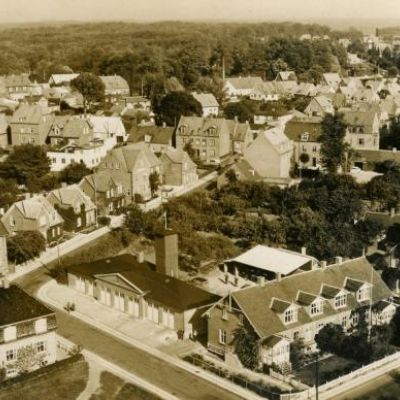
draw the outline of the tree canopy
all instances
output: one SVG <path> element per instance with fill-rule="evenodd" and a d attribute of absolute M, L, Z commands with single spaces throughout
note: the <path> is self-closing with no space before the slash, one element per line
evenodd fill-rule
<path fill-rule="evenodd" d="M 158 123 L 165 122 L 169 126 L 176 126 L 178 123 L 181 116 L 202 116 L 202 108 L 200 103 L 191 95 L 187 93 L 183 92 L 172 92 L 163 97 L 159 105 L 155 109 L 158 119 Z"/>
<path fill-rule="evenodd" d="M 67 183 L 68 184 L 72 184 L 80 182 L 82 178 L 92 173 L 92 170 L 87 167 L 84 163 L 73 163 L 68 165 L 61 171 L 60 176 L 60 180 Z"/>
<path fill-rule="evenodd" d="M 46 241 L 44 236 L 40 232 L 36 231 L 24 231 L 16 233 L 14 236 L 7 237 L 7 245 L 8 257 L 9 261 L 18 264 L 26 262 L 39 256 L 46 248 Z"/>
<path fill-rule="evenodd" d="M 99 102 L 104 99 L 105 87 L 103 81 L 96 75 L 92 73 L 84 72 L 77 77 L 71 81 L 71 87 L 75 89 L 80 92 L 83 97 L 84 107 L 85 113 L 90 107 L 94 102 Z"/>

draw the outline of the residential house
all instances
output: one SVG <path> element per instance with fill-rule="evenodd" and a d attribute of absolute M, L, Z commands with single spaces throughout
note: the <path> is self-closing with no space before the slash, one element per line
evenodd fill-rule
<path fill-rule="evenodd" d="M 52 191 L 47 195 L 47 199 L 57 211 L 64 220 L 64 230 L 76 232 L 79 231 L 84 230 L 96 224 L 96 207 L 90 198 L 81 190 L 79 186 L 75 184 L 56 189 Z"/>
<path fill-rule="evenodd" d="M 214 116 L 218 116 L 219 110 L 219 106 L 218 102 L 215 97 L 212 93 L 199 93 L 193 92 L 192 95 L 201 105 L 202 109 L 202 115 L 203 117 Z"/>
<path fill-rule="evenodd" d="M 257 137 L 244 151 L 244 158 L 253 168 L 257 174 L 265 180 L 272 180 L 282 181 L 289 180 L 290 176 L 291 162 L 293 154 L 293 145 L 292 143 L 283 132 L 282 127 L 276 127 L 260 133 Z"/>
<path fill-rule="evenodd" d="M 294 143 L 294 161 L 298 164 L 300 168 L 318 168 L 321 164 L 321 155 L 320 151 L 321 147 L 320 137 L 322 132 L 321 125 L 321 118 L 317 117 L 311 117 L 301 118 L 295 117 L 286 123 L 284 133 Z M 301 154 L 307 154 L 309 157 L 309 161 L 305 163 L 300 160 Z"/>
<path fill-rule="evenodd" d="M 140 196 L 143 200 L 147 200 L 151 199 L 152 195 L 150 184 L 150 174 L 155 173 L 162 174 L 160 161 L 152 152 L 145 143 L 136 143 L 114 149 L 103 159 L 98 168 L 98 172 L 107 171 L 121 183 L 126 194 L 131 199 Z"/>
<path fill-rule="evenodd" d="M 392 150 L 378 150 L 380 149 L 372 150 L 367 150 L 359 149 L 354 156 L 354 165 L 364 170 L 374 171 L 376 164 L 389 161 L 397 163 L 400 163 L 400 153 L 397 149 L 393 148 Z"/>
<path fill-rule="evenodd" d="M 208 320 L 208 351 L 224 356 L 235 351 L 233 343 L 235 332 L 243 326 L 255 333 L 260 344 L 259 350 L 262 363 L 268 365 L 277 364 L 284 370 L 290 370 L 290 342 L 302 338 L 308 352 L 315 351 L 316 347 L 314 339 L 319 330 L 329 323 L 340 324 L 346 332 L 357 325 L 361 315 L 358 311 L 371 304 L 377 305 L 384 301 L 386 306 L 373 308 L 372 320 L 377 324 L 389 323 L 397 307 L 388 301 L 393 294 L 365 257 L 344 262 L 339 257 L 334 265 L 326 266 L 326 262 L 321 262 L 321 267 L 312 269 L 306 272 L 301 272 L 271 281 L 259 280 L 259 285 L 233 292 L 222 299 L 206 312 Z M 384 314 L 380 313 L 382 309 L 386 310 Z"/>
<path fill-rule="evenodd" d="M 226 120 L 229 128 L 232 145 L 232 153 L 243 154 L 245 150 L 250 144 L 254 140 L 254 135 L 252 130 L 248 121 L 244 123 L 241 123 L 236 119 L 232 120 Z"/>
<path fill-rule="evenodd" d="M 11 132 L 9 124 L 9 120 L 6 116 L 5 114 L 0 114 L 0 148 L 5 149 L 10 143 L 11 145 Z"/>
<path fill-rule="evenodd" d="M 53 74 L 51 75 L 48 83 L 52 87 L 56 86 L 57 87 L 65 87 L 70 85 L 71 81 L 78 77 L 80 75 L 77 73 L 67 73 L 65 74 Z"/>
<path fill-rule="evenodd" d="M 128 143 L 146 143 L 147 145 L 153 153 L 162 153 L 169 148 L 174 145 L 174 132 L 175 128 L 171 127 L 151 125 L 153 126 L 133 126 L 129 132 Z"/>
<path fill-rule="evenodd" d="M 328 96 L 317 96 L 312 98 L 310 102 L 304 111 L 305 114 L 311 117 L 320 117 L 322 118 L 329 114 L 333 115 L 335 111 L 332 101 Z"/>
<path fill-rule="evenodd" d="M 20 358 L 24 357 L 23 353 L 25 349 L 32 349 L 33 353 L 37 359 L 37 363 L 32 362 L 32 370 L 54 363 L 57 359 L 56 327 L 57 329 L 55 312 L 28 294 L 15 284 L 10 284 L 4 280 L 0 288 L 0 304 L 2 305 L 0 309 L 0 366 L 5 369 L 7 379 L 17 375 L 21 372 L 17 365 Z"/>
<path fill-rule="evenodd" d="M 261 83 L 256 85 L 252 90 L 249 96 L 251 100 L 262 101 L 266 102 L 269 101 L 278 101 L 280 97 L 280 95 L 278 90 L 275 84 L 274 83 L 276 82 L 263 82 Z"/>
<path fill-rule="evenodd" d="M 354 150 L 379 150 L 379 130 L 380 126 L 378 114 L 375 112 L 356 110 L 343 110 L 344 121 L 347 125 L 346 140 Z"/>
<path fill-rule="evenodd" d="M 63 219 L 56 210 L 43 195 L 36 195 L 28 199 L 16 202 L 9 208 L 1 218 L 2 223 L 8 233 L 9 234 L 27 231 L 36 231 L 41 233 L 46 239 L 48 243 L 55 242 L 62 237 L 64 221 Z"/>
<path fill-rule="evenodd" d="M 93 262 L 89 264 L 77 265 L 68 268 L 68 285 L 72 288 L 91 297 L 118 312 L 125 313 L 133 319 L 141 319 L 148 320 L 167 329 L 174 330 L 180 338 L 185 339 L 205 333 L 207 329 L 205 321 L 202 315 L 207 308 L 218 300 L 219 296 L 214 295 L 178 279 L 178 248 L 177 237 L 176 233 L 166 231 L 156 237 L 155 246 L 156 260 L 155 264 L 144 261 L 142 254 L 137 257 L 130 255 L 124 255 Z"/>
<path fill-rule="evenodd" d="M 335 90 L 337 90 L 342 80 L 342 79 L 338 73 L 324 73 L 322 77 L 322 81 L 324 85 L 325 84 L 331 87 Z"/>
<path fill-rule="evenodd" d="M 60 148 L 66 145 L 73 145 L 80 147 L 88 146 L 94 139 L 92 124 L 85 118 L 66 116 L 56 116 L 50 132 L 48 136 L 49 138 L 50 145 L 54 147 Z"/>
<path fill-rule="evenodd" d="M 11 138 L 12 145 L 30 144 L 41 145 L 45 144 L 54 122 L 54 116 L 48 114 L 42 107 L 35 105 L 21 104 L 19 108 L 15 112 L 10 122 Z"/>
<path fill-rule="evenodd" d="M 30 80 L 28 74 L 21 74 L 17 75 L 9 75 L 0 77 L 0 86 L 4 87 L 9 98 L 13 100 L 21 100 L 27 96 L 31 95 L 31 88 L 33 84 Z"/>
<path fill-rule="evenodd" d="M 261 77 L 253 77 L 247 76 L 249 77 L 242 77 L 228 78 L 225 80 L 223 90 L 227 97 L 233 98 L 235 97 L 250 96 L 253 90 L 256 86 L 260 85 L 264 82 Z"/>
<path fill-rule="evenodd" d="M 183 149 L 190 144 L 194 151 L 197 158 L 204 162 L 209 162 L 212 160 L 218 160 L 232 152 L 232 145 L 230 129 L 228 122 L 222 118 L 216 118 L 210 117 L 206 118 L 200 117 L 186 117 L 182 116 L 176 129 L 176 148 Z"/>
<path fill-rule="evenodd" d="M 275 79 L 277 81 L 282 81 L 280 82 L 287 81 L 297 81 L 297 77 L 295 72 L 293 71 L 279 71 Z"/>
<path fill-rule="evenodd" d="M 128 136 L 126 132 L 125 127 L 120 117 L 110 116 L 100 116 L 88 115 L 88 121 L 93 125 L 94 138 L 102 140 L 113 139 L 117 143 L 123 143 L 127 141 Z"/>
<path fill-rule="evenodd" d="M 124 190 L 124 185 L 115 177 L 114 177 L 110 171 L 104 170 L 84 177 L 79 183 L 79 187 L 91 200 L 95 204 L 97 211 L 97 215 L 102 216 L 110 214 L 119 214 L 127 204 L 127 201 Z"/>
<path fill-rule="evenodd" d="M 197 165 L 192 161 L 187 152 L 181 149 L 175 149 L 171 147 L 162 153 L 160 159 L 162 166 L 162 180 L 163 184 L 173 186 L 186 186 L 194 183 L 198 180 Z"/>
<path fill-rule="evenodd" d="M 100 76 L 100 80 L 101 79 L 105 87 L 105 96 L 108 101 L 114 103 L 121 97 L 130 95 L 130 90 L 128 82 L 125 79 L 118 75 L 113 75 L 111 76 Z"/>
<path fill-rule="evenodd" d="M 232 171 L 234 175 L 238 181 L 251 181 L 255 182 L 258 181 L 262 181 L 263 179 L 255 170 L 245 159 L 241 158 L 220 174 L 217 179 L 217 187 L 220 188 L 228 184 L 230 180 L 229 175 Z"/>

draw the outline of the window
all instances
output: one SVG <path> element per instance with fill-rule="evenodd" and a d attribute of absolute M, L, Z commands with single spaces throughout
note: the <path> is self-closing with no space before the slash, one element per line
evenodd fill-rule
<path fill-rule="evenodd" d="M 224 344 L 225 346 L 227 339 L 227 334 L 225 330 L 221 329 L 219 329 L 219 342 L 220 344 Z"/>
<path fill-rule="evenodd" d="M 6 361 L 12 361 L 16 359 L 16 350 L 12 349 L 13 350 L 7 350 L 6 353 Z"/>
<path fill-rule="evenodd" d="M 310 307 L 311 315 L 316 315 L 321 313 L 322 311 L 322 302 L 318 300 L 318 301 L 313 302 Z"/>
<path fill-rule="evenodd" d="M 357 300 L 360 301 L 364 301 L 369 299 L 370 297 L 370 288 L 368 287 L 361 287 L 357 292 Z"/>
<path fill-rule="evenodd" d="M 295 340 L 299 338 L 300 336 L 300 332 L 299 331 L 295 331 L 293 334 L 293 340 Z"/>
<path fill-rule="evenodd" d="M 228 320 L 228 313 L 226 308 L 223 308 L 222 311 L 222 319 L 224 320 Z"/>
<path fill-rule="evenodd" d="M 284 322 L 287 323 L 295 322 L 296 318 L 296 314 L 294 309 L 288 309 L 290 310 L 286 310 L 284 314 Z"/>
<path fill-rule="evenodd" d="M 317 153 L 317 146 L 313 146 L 312 148 L 312 152 L 315 153 Z"/>
<path fill-rule="evenodd" d="M 347 296 L 346 294 L 342 294 L 335 297 L 335 308 L 340 308 L 346 306 L 347 302 Z"/>
<path fill-rule="evenodd" d="M 358 138 L 358 143 L 360 146 L 364 146 L 365 144 L 365 140 L 361 138 L 359 140 Z"/>
<path fill-rule="evenodd" d="M 46 343 L 43 341 L 41 341 L 36 343 L 36 351 L 38 352 L 42 352 L 46 351 Z"/>
<path fill-rule="evenodd" d="M 308 141 L 309 139 L 309 133 L 305 133 L 301 134 L 301 141 Z"/>
<path fill-rule="evenodd" d="M 345 328 L 347 327 L 348 319 L 347 315 L 346 315 L 342 317 L 341 325 L 344 329 Z"/>
<path fill-rule="evenodd" d="M 62 165 L 63 164 L 67 163 L 66 162 L 66 161 L 63 157 L 61 160 Z"/>
<path fill-rule="evenodd" d="M 45 318 L 43 318 L 36 321 L 35 322 L 35 333 L 38 334 L 43 333 L 47 331 L 47 319 Z"/>

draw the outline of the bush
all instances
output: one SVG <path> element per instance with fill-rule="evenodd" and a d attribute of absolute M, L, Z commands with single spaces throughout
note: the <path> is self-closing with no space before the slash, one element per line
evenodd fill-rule
<path fill-rule="evenodd" d="M 102 216 L 98 217 L 98 223 L 102 226 L 109 226 L 111 222 L 111 218 L 106 216 Z"/>

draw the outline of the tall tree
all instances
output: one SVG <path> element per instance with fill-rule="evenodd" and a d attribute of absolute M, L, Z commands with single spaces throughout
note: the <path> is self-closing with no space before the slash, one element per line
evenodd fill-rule
<path fill-rule="evenodd" d="M 0 178 L 7 179 L 14 179 L 20 184 L 26 184 L 27 181 L 31 176 L 42 177 L 50 171 L 50 160 L 47 156 L 45 148 L 42 146 L 37 146 L 30 144 L 25 144 L 18 146 L 14 146 L 12 151 L 9 156 L 4 162 L 0 163 Z"/>
<path fill-rule="evenodd" d="M 347 126 L 343 118 L 343 114 L 337 113 L 334 115 L 327 114 L 322 121 L 321 148 L 321 153 L 322 163 L 329 173 L 336 174 L 340 166 L 345 167 L 346 163 L 346 153 L 349 147 L 347 143 L 345 143 L 346 128 Z"/>
<path fill-rule="evenodd" d="M 84 177 L 92 173 L 92 169 L 91 171 L 84 163 L 72 163 L 67 166 L 61 171 L 60 176 L 60 180 L 67 183 L 68 184 L 72 184 L 77 183 Z"/>
<path fill-rule="evenodd" d="M 101 101 L 104 99 L 105 87 L 102 81 L 99 77 L 92 73 L 84 72 L 77 77 L 71 81 L 71 87 L 75 89 L 82 94 L 83 98 L 85 115 L 92 103 Z"/>
<path fill-rule="evenodd" d="M 171 92 L 164 97 L 161 101 L 159 106 L 155 110 L 158 117 L 158 122 L 164 122 L 170 126 L 176 126 L 178 123 L 181 116 L 202 116 L 202 108 L 200 103 L 191 95 L 187 93 L 181 92 Z"/>

